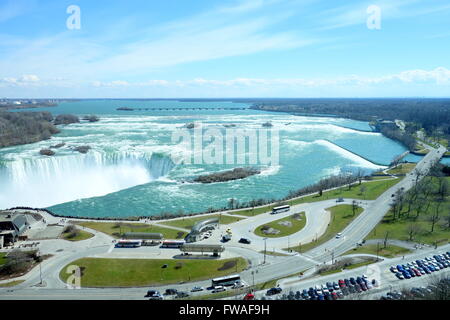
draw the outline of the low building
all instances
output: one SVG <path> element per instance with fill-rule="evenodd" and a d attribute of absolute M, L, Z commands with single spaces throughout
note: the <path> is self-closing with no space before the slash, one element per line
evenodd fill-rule
<path fill-rule="evenodd" d="M 11 244 L 17 241 L 29 227 L 26 217 L 22 214 L 8 214 L 0 216 L 0 239 L 1 237 L 0 243 L 1 247 L 6 244 Z"/>
<path fill-rule="evenodd" d="M 201 240 L 201 235 L 203 232 L 217 228 L 219 224 L 219 218 L 215 217 L 197 222 L 192 228 L 190 233 L 186 236 L 185 241 L 188 242 L 195 242 Z"/>
<path fill-rule="evenodd" d="M 123 234 L 123 239 L 130 239 L 149 240 L 161 240 L 164 238 L 162 233 L 155 233 L 135 232 L 128 232 Z"/>

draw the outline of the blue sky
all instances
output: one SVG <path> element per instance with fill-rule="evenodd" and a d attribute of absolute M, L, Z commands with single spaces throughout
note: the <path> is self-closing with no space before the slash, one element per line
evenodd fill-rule
<path fill-rule="evenodd" d="M 235 0 L 231 1 L 177 0 L 164 1 L 142 0 L 93 1 L 89 0 L 0 0 L 0 97 L 54 97 L 58 98 L 135 97 L 161 98 L 195 97 L 450 97 L 450 2 L 446 0 L 368 0 Z M 66 11 L 70 5 L 78 5 L 81 13 L 81 28 L 74 30 L 67 29 L 66 22 L 70 15 Z M 367 8 L 375 4 L 381 11 L 381 28 L 375 30 L 367 28 Z"/>

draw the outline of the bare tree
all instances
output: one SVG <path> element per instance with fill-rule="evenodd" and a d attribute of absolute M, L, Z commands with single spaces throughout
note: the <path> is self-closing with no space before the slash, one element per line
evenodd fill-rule
<path fill-rule="evenodd" d="M 432 215 L 432 216 L 429 217 L 429 221 L 431 222 L 431 233 L 435 231 L 434 230 L 436 222 L 438 222 L 440 218 L 439 216 L 440 212 L 439 211 L 440 207 L 442 204 L 442 202 L 437 202 L 435 209 Z"/>
<path fill-rule="evenodd" d="M 413 241 L 416 235 L 420 234 L 423 231 L 421 226 L 416 223 L 412 223 L 408 225 L 407 230 L 409 237 L 409 241 Z"/>
<path fill-rule="evenodd" d="M 386 231 L 383 243 L 384 249 L 387 247 L 388 237 L 389 235 L 389 231 Z"/>

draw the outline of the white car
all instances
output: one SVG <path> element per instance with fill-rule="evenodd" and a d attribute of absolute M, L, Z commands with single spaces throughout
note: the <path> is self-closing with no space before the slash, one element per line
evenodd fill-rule
<path fill-rule="evenodd" d="M 338 239 L 342 237 L 342 234 L 341 233 L 337 233 L 336 236 L 337 240 Z"/>
<path fill-rule="evenodd" d="M 234 289 L 236 289 L 244 287 L 244 284 L 241 282 L 237 282 L 231 287 Z"/>
<path fill-rule="evenodd" d="M 216 286 L 212 291 L 212 293 L 216 293 L 226 291 L 226 288 L 223 286 Z"/>

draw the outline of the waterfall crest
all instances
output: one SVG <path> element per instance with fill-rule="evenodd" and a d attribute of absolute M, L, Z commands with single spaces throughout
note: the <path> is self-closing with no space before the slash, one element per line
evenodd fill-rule
<path fill-rule="evenodd" d="M 168 155 L 157 153 L 146 154 L 130 153 L 112 153 L 91 151 L 87 154 L 78 154 L 50 157 L 38 157 L 5 162 L 0 167 L 0 208 L 6 208 L 16 206 L 46 207 L 65 202 L 86 198 L 101 196 L 138 185 L 145 184 L 165 176 L 176 166 Z"/>

